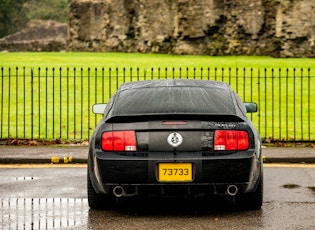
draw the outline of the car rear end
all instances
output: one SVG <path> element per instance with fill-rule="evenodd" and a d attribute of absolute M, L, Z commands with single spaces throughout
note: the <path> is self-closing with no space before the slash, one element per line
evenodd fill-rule
<path fill-rule="evenodd" d="M 110 101 L 105 110 L 103 118 L 95 130 L 90 141 L 89 162 L 89 178 L 96 194 L 106 194 L 118 197 L 139 195 L 180 196 L 200 196 L 217 194 L 232 195 L 254 193 L 260 189 L 259 184 L 262 179 L 262 162 L 259 135 L 249 119 L 245 115 L 246 111 L 245 106 L 226 83 L 211 81 L 160 80 L 162 81 L 146 81 L 138 83 L 129 83 L 121 87 Z"/>
<path fill-rule="evenodd" d="M 100 138 L 95 140 L 95 165 L 98 169 L 98 177 L 104 192 L 113 194 L 119 197 L 124 196 L 141 194 L 162 195 L 180 195 L 229 194 L 234 195 L 238 192 L 247 192 L 253 189 L 259 174 L 260 162 L 255 143 L 256 139 L 253 132 L 246 122 L 235 116 L 228 117 L 233 122 L 224 122 L 217 118 L 218 121 L 207 121 L 199 117 L 177 120 L 166 117 L 162 120 L 152 120 L 137 122 L 133 121 L 135 117 L 130 121 L 126 118 L 108 120 L 99 130 Z"/>

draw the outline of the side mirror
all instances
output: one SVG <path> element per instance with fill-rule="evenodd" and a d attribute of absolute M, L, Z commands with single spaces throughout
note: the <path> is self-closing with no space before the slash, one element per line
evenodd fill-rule
<path fill-rule="evenodd" d="M 92 107 L 92 109 L 93 113 L 98 114 L 104 114 L 105 109 L 107 105 L 108 104 L 94 104 Z"/>
<path fill-rule="evenodd" d="M 259 111 L 258 110 L 258 105 L 256 103 L 250 102 L 246 102 L 244 103 L 247 113 L 251 113 Z"/>

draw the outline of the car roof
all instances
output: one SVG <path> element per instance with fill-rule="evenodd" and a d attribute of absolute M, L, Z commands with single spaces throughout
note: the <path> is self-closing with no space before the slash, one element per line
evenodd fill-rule
<path fill-rule="evenodd" d="M 121 116 L 154 115 L 177 114 L 224 114 L 239 115 L 241 113 L 233 92 L 229 84 L 223 82 L 208 80 L 164 79 L 162 80 L 153 80 L 133 82 L 124 83 L 117 91 L 113 99 L 113 101 L 106 117 Z"/>
<path fill-rule="evenodd" d="M 145 88 L 149 88 L 168 87 L 192 87 L 213 88 L 225 88 L 227 89 L 231 87 L 225 82 L 216 81 L 210 80 L 198 80 L 178 79 L 163 79 L 161 80 L 149 80 L 133 82 L 129 82 L 122 84 L 118 91 L 129 90 L 127 89 Z"/>

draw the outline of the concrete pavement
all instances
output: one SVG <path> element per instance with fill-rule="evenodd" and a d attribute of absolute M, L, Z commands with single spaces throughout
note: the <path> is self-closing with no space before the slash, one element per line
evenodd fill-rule
<path fill-rule="evenodd" d="M 88 146 L 76 145 L 58 145 L 36 146 L 18 146 L 0 145 L 0 164 L 27 164 L 50 163 L 87 163 Z M 315 148 L 301 147 L 265 147 L 264 145 L 263 150 L 264 163 L 315 163 Z"/>

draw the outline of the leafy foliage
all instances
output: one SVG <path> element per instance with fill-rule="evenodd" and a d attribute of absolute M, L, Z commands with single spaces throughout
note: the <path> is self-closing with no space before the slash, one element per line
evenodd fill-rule
<path fill-rule="evenodd" d="M 68 5 L 71 0 L 0 0 L 0 37 L 2 37 L 20 30 L 32 19 L 55 20 L 61 22 L 66 22 L 68 19 Z"/>
<path fill-rule="evenodd" d="M 23 10 L 23 5 L 26 0 L 0 0 L 0 37 L 2 37 L 6 35 L 14 32 L 25 25 L 25 20 L 26 16 L 24 11 Z"/>
<path fill-rule="evenodd" d="M 33 19 L 54 20 L 61 22 L 66 22 L 68 18 L 68 1 L 70 0 L 27 0 L 23 7 L 26 13 L 27 18 L 28 20 Z"/>

